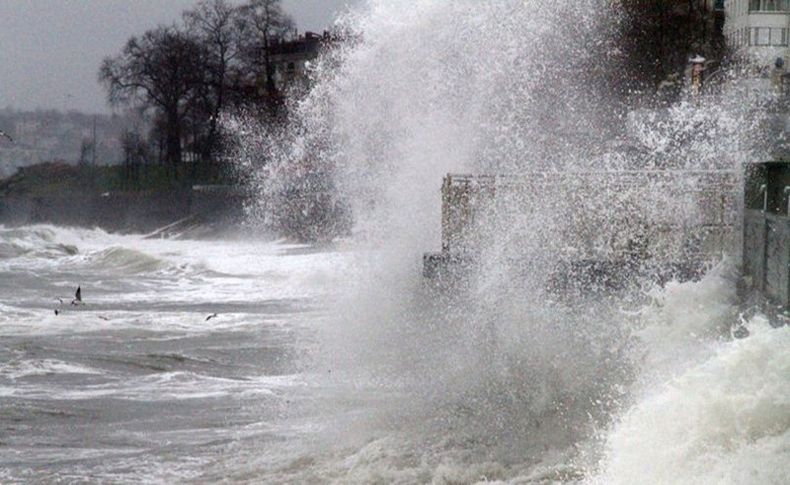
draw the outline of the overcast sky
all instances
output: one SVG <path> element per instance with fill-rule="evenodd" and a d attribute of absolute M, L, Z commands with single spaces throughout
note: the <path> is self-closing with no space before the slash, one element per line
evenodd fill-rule
<path fill-rule="evenodd" d="M 105 93 L 97 81 L 97 72 L 103 58 L 120 52 L 127 39 L 159 24 L 170 24 L 180 20 L 182 11 L 196 4 L 199 0 L 0 0 L 0 109 L 9 106 L 18 109 L 32 110 L 37 108 L 72 109 L 88 112 L 108 112 Z M 357 4 L 361 0 L 283 0 L 283 7 L 295 20 L 300 31 L 321 31 L 329 26 L 335 16 L 350 4 Z"/>

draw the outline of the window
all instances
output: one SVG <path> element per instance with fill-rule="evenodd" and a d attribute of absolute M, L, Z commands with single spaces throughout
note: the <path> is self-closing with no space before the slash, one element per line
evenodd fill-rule
<path fill-rule="evenodd" d="M 759 46 L 787 46 L 790 41 L 790 30 L 781 28 L 755 27 L 743 29 L 743 34 L 739 37 L 736 33 L 736 44 L 740 45 Z"/>
<path fill-rule="evenodd" d="M 770 28 L 770 44 L 774 46 L 783 46 L 787 45 L 786 34 L 786 29 L 780 28 Z"/>
<path fill-rule="evenodd" d="M 752 12 L 760 11 L 765 12 L 790 11 L 790 0 L 749 0 L 749 11 Z"/>
<path fill-rule="evenodd" d="M 754 35 L 754 40 L 753 45 L 760 46 L 766 46 L 770 45 L 770 28 L 760 27 L 753 29 Z"/>

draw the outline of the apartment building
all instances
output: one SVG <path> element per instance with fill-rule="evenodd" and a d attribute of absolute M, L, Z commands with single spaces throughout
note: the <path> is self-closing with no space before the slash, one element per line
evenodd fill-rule
<path fill-rule="evenodd" d="M 777 58 L 781 57 L 787 61 L 790 54 L 790 0 L 735 0 L 713 1 L 709 0 L 709 6 L 719 10 L 724 10 L 726 16 L 724 31 L 728 43 L 732 50 L 738 55 L 760 65 L 772 65 Z"/>

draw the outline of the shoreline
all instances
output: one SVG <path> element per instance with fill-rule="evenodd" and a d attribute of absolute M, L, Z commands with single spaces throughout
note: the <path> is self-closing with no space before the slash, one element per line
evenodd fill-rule
<path fill-rule="evenodd" d="M 188 189 L 172 189 L 166 190 L 105 192 L 101 194 L 69 192 L 54 193 L 43 195 L 17 194 L 0 197 L 0 224 L 15 226 L 34 224 L 53 224 L 63 226 L 98 228 L 111 232 L 147 234 L 172 225 L 183 227 L 189 222 L 189 226 L 204 225 L 232 226 L 242 223 L 245 197 L 239 189 L 231 186 L 195 186 Z"/>

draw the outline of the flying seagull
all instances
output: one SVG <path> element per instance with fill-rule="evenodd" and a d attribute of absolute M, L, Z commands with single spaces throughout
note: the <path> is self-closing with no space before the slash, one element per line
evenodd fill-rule
<path fill-rule="evenodd" d="M 218 317 L 218 314 L 216 313 L 213 314 L 208 316 L 205 321 L 208 321 L 212 319 L 213 318 Z"/>
<path fill-rule="evenodd" d="M 4 132 L 5 131 L 0 130 L 0 137 L 4 137 L 8 139 L 11 143 L 15 143 L 14 142 L 13 138 Z"/>
<path fill-rule="evenodd" d="M 71 305 L 78 305 L 82 304 L 81 292 L 81 288 L 79 285 L 75 293 L 75 297 L 73 301 L 72 299 Z"/>

